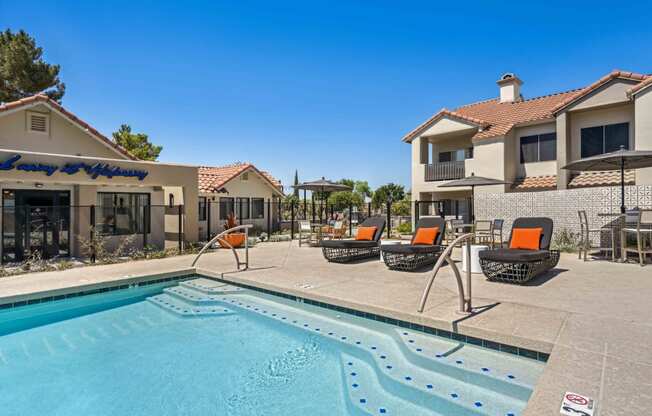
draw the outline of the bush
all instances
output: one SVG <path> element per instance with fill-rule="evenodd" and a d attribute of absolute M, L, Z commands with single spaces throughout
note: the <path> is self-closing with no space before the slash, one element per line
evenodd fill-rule
<path fill-rule="evenodd" d="M 557 250 L 564 252 L 572 253 L 577 251 L 579 243 L 579 233 L 574 233 L 564 228 L 558 232 L 554 235 L 552 243 L 552 249 Z"/>
<path fill-rule="evenodd" d="M 401 223 L 397 228 L 397 232 L 401 234 L 410 234 L 412 231 L 412 226 L 410 222 L 404 222 L 406 223 Z"/>

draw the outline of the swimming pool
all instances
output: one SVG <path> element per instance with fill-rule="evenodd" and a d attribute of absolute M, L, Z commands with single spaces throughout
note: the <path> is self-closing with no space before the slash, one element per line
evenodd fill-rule
<path fill-rule="evenodd" d="M 201 278 L 176 283 L 171 282 L 14 308 L 0 311 L 0 410 L 11 415 L 353 415 L 517 415 L 521 414 L 545 363 L 440 337 Z"/>

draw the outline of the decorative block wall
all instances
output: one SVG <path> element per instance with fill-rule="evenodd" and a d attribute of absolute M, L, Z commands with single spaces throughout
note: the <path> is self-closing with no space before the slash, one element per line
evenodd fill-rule
<path fill-rule="evenodd" d="M 505 239 L 508 238 L 513 220 L 518 217 L 535 216 L 543 216 L 553 218 L 555 226 L 555 232 L 566 229 L 575 233 L 579 233 L 579 223 L 578 210 L 586 210 L 591 228 L 598 228 L 613 221 L 613 217 L 599 217 L 598 213 L 620 213 L 621 194 L 620 187 L 598 187 L 535 192 L 520 192 L 499 194 L 477 193 L 475 197 L 475 219 L 505 219 Z M 628 210 L 635 207 L 644 208 L 652 208 L 652 186 L 626 186 L 625 191 L 625 203 Z"/>

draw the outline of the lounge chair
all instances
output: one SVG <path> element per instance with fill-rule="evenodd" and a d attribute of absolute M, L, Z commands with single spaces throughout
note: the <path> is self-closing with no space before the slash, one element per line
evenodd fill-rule
<path fill-rule="evenodd" d="M 480 263 L 484 274 L 490 281 L 500 281 L 504 282 L 522 284 L 543 273 L 555 267 L 559 260 L 559 250 L 550 250 L 553 228 L 553 219 L 542 217 L 533 217 L 531 218 L 519 218 L 514 221 L 507 248 L 501 248 L 479 252 Z M 538 248 L 532 247 L 527 249 L 514 247 L 522 247 L 515 235 L 517 229 L 534 229 L 541 227 L 542 231 L 538 243 Z"/>
<path fill-rule="evenodd" d="M 377 257 L 380 253 L 380 239 L 384 231 L 386 223 L 385 217 L 377 216 L 366 218 L 366 220 L 358 226 L 358 232 L 363 227 L 376 227 L 373 235 L 370 240 L 349 240 L 326 240 L 322 241 L 322 251 L 325 259 L 331 262 L 344 263 L 361 259 Z"/>
<path fill-rule="evenodd" d="M 381 248 L 383 260 L 388 268 L 392 270 L 413 271 L 429 264 L 434 264 L 442 252 L 444 248 L 441 244 L 445 234 L 446 228 L 446 221 L 438 217 L 421 217 L 418 221 L 414 235 L 410 244 L 406 244 L 386 245 Z M 430 244 L 415 243 L 420 229 L 430 228 L 439 227 L 438 233 L 434 237 Z"/>

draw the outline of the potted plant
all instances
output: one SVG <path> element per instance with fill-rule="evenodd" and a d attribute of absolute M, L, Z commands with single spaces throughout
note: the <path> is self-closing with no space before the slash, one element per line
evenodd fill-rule
<path fill-rule="evenodd" d="M 226 241 L 231 247 L 235 248 L 240 247 L 244 245 L 245 239 L 245 232 L 230 232 L 221 237 L 218 241 L 223 248 L 231 248 L 223 241 Z M 234 213 L 230 213 L 227 218 L 224 224 L 224 228 L 225 230 L 236 227 L 238 225 L 237 218 Z"/>

